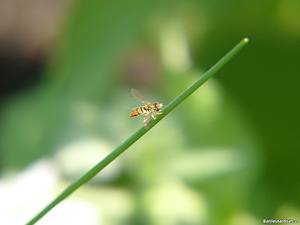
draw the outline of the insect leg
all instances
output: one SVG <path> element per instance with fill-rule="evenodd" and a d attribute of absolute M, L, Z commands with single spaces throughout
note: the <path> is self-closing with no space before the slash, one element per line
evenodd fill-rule
<path fill-rule="evenodd" d="M 154 115 L 151 113 L 152 118 L 155 120 L 156 120 L 156 116 L 155 118 Z"/>
<path fill-rule="evenodd" d="M 152 111 L 156 114 L 159 115 L 164 114 L 161 112 Z"/>

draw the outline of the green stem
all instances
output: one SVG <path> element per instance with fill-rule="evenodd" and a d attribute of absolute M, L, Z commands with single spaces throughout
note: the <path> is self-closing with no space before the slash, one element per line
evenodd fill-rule
<path fill-rule="evenodd" d="M 62 193 L 32 219 L 27 223 L 28 225 L 33 224 L 36 222 L 59 203 L 67 197 L 72 193 L 78 188 L 87 182 L 91 179 L 105 167 L 122 153 L 140 138 L 159 122 L 169 113 L 189 96 L 196 90 L 212 76 L 228 62 L 236 53 L 240 51 L 243 46 L 248 42 L 248 38 L 245 38 L 241 41 L 229 52 L 210 69 L 193 84 L 163 109 L 164 114 L 159 116 L 160 120 L 155 120 L 150 128 L 146 130 L 142 127 L 124 142 L 113 151 L 105 158 L 96 165 L 79 179 L 73 183 Z"/>

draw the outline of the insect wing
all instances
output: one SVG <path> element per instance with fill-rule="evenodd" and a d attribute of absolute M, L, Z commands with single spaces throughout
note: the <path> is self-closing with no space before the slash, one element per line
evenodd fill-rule
<path fill-rule="evenodd" d="M 151 122 L 151 112 L 146 112 L 143 118 L 143 125 L 146 130 L 148 130 L 150 128 Z"/>
<path fill-rule="evenodd" d="M 150 104 L 142 94 L 137 90 L 133 88 L 132 87 L 131 92 L 132 96 L 136 99 L 144 103 L 149 104 Z"/>

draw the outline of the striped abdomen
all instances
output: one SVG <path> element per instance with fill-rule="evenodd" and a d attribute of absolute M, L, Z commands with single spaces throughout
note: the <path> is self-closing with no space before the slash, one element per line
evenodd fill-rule
<path fill-rule="evenodd" d="M 140 115 L 145 113 L 147 111 L 143 108 L 145 107 L 138 107 L 137 109 L 133 111 L 130 115 L 130 118 L 136 117 Z"/>

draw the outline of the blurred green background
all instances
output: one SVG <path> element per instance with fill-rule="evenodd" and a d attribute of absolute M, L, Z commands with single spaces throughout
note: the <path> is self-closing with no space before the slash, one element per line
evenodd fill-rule
<path fill-rule="evenodd" d="M 264 1 L 133 1 L 78 1 L 59 3 L 55 1 L 30 2 L 25 6 L 23 1 L 10 5 L 5 1 L 1 2 L 2 16 L 0 33 L 1 69 L 0 152 L 1 173 L 0 188 L 1 203 L 0 218 L 1 224 L 23 224 L 36 214 L 73 181 L 77 179 L 142 126 L 142 118 L 130 119 L 128 107 L 142 106 L 129 94 L 132 87 L 141 91 L 150 102 L 158 101 L 166 105 L 212 66 L 236 44 L 245 37 L 250 38 L 250 43 L 217 74 L 146 135 L 87 184 L 47 214 L 38 224 L 192 224 L 249 225 L 262 224 L 264 219 L 287 219 L 300 220 L 299 138 L 300 2 L 296 0 Z M 17 32 L 16 24 L 29 23 Z M 23 8 L 29 19 L 21 21 Z M 10 7 L 18 8 L 13 15 Z"/>

